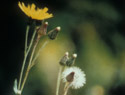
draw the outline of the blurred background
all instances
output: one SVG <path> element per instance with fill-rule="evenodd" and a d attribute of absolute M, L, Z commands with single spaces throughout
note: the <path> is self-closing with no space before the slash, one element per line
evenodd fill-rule
<path fill-rule="evenodd" d="M 66 51 L 69 51 L 70 56 L 74 53 L 78 54 L 75 65 L 81 68 L 85 72 L 87 81 L 84 87 L 77 90 L 70 89 L 68 95 L 125 95 L 125 27 L 125 0 L 20 0 L 27 4 L 35 3 L 39 7 L 43 8 L 45 6 L 49 8 L 49 13 L 53 13 L 54 17 L 47 20 L 49 23 L 48 31 L 58 26 L 61 26 L 61 31 L 59 34 L 57 39 L 48 43 L 41 53 L 37 61 L 38 63 L 31 71 L 24 89 L 23 95 L 55 95 L 56 82 L 59 64 L 59 61 Z M 18 0 L 5 0 L 1 2 L 1 9 L 0 7 L 1 14 L 1 18 L 0 20 L 2 24 L 0 42 L 1 40 L 1 52 L 2 56 L 0 70 L 0 95 L 14 95 L 13 88 L 13 83 L 15 78 L 19 78 L 19 76 L 22 64 L 23 58 L 24 49 L 25 33 L 28 17 L 19 9 L 18 4 Z M 43 38 L 40 42 L 39 47 L 47 39 Z M 61 93 L 63 89 L 61 88 Z"/>

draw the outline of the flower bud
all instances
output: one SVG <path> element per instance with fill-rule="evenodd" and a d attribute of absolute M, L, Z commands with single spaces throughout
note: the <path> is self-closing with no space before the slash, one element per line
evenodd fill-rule
<path fill-rule="evenodd" d="M 64 56 L 62 58 L 59 63 L 61 64 L 59 65 L 64 65 L 65 66 L 67 61 L 69 58 L 68 57 L 69 53 L 67 51 Z"/>
<path fill-rule="evenodd" d="M 60 27 L 57 27 L 49 32 L 48 33 L 48 37 L 52 40 L 53 40 L 57 37 L 58 33 L 61 29 Z"/>
<path fill-rule="evenodd" d="M 44 24 L 40 26 L 42 27 L 39 27 L 38 32 L 38 34 L 41 38 L 42 35 L 46 35 L 47 30 L 48 22 L 44 22 L 46 23 L 42 23 Z"/>
<path fill-rule="evenodd" d="M 73 54 L 72 58 L 73 56 L 73 58 L 77 58 L 77 54 Z"/>
<path fill-rule="evenodd" d="M 61 29 L 62 28 L 58 26 L 57 28 L 56 26 L 56 31 L 60 31 Z"/>
<path fill-rule="evenodd" d="M 67 66 L 71 66 L 74 65 L 75 61 L 76 57 L 77 59 L 77 54 L 73 54 L 72 56 L 66 63 Z"/>
<path fill-rule="evenodd" d="M 72 82 L 74 78 L 74 74 L 76 73 L 72 72 L 66 77 L 67 82 Z"/>

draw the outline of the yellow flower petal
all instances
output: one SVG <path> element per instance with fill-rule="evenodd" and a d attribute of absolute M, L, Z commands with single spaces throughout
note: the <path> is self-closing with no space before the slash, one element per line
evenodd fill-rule
<path fill-rule="evenodd" d="M 27 16 L 32 18 L 33 19 L 40 20 L 47 19 L 53 17 L 53 15 L 48 13 L 47 14 L 48 8 L 46 7 L 43 9 L 41 9 L 37 8 L 36 10 L 36 5 L 34 3 L 31 5 L 25 6 L 25 5 L 22 1 L 22 5 L 19 1 L 18 5 L 19 7 Z"/>
<path fill-rule="evenodd" d="M 43 10 L 43 12 L 47 12 L 48 10 L 48 8 L 46 6 Z"/>

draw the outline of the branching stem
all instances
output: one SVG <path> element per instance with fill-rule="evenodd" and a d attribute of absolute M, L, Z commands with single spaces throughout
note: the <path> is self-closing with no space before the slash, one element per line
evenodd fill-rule
<path fill-rule="evenodd" d="M 35 30 L 31 39 L 31 40 L 28 50 L 26 51 L 27 46 L 25 46 L 25 49 L 26 53 L 24 53 L 24 58 L 22 67 L 20 75 L 18 89 L 20 90 L 21 83 L 24 70 L 25 64 L 26 64 L 26 60 L 30 50 L 31 50 L 32 45 L 36 34 L 36 30 Z M 27 37 L 26 35 L 26 41 L 27 41 L 28 37 L 27 39 L 28 35 L 27 32 L 29 29 L 29 25 L 27 30 L 26 28 L 26 33 Z M 26 43 L 25 41 L 25 45 L 27 45 L 27 42 Z"/>
<path fill-rule="evenodd" d="M 36 47 L 39 41 L 39 39 L 37 38 L 33 48 L 29 62 L 26 72 L 26 74 L 25 74 L 23 82 L 21 88 L 21 92 L 23 89 L 28 76 L 30 70 L 30 66 L 35 52 Z"/>
<path fill-rule="evenodd" d="M 27 52 L 26 54 L 27 49 L 27 45 L 28 33 L 30 28 L 29 24 L 26 29 L 26 35 L 25 40 L 25 44 L 24 57 L 23 63 L 21 71 L 20 76 L 18 87 L 19 90 L 20 88 L 21 82 L 24 69 L 25 65 L 26 61 L 25 63 L 27 56 Z"/>
<path fill-rule="evenodd" d="M 40 54 L 43 48 L 48 44 L 49 40 L 46 40 L 39 50 L 38 51 L 38 52 L 34 58 L 30 66 L 31 69 L 36 63 L 35 62 L 38 57 Z"/>

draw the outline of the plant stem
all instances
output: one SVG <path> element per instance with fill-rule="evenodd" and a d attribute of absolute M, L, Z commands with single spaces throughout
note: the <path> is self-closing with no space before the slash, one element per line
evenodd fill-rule
<path fill-rule="evenodd" d="M 18 89 L 20 89 L 21 82 L 24 69 L 25 65 L 25 63 L 27 56 L 26 52 L 27 48 L 27 44 L 28 34 L 30 26 L 28 25 L 26 29 L 26 35 L 25 40 L 25 44 L 24 57 L 22 68 L 21 70 L 19 82 Z"/>
<path fill-rule="evenodd" d="M 27 78 L 30 70 L 28 67 L 26 72 L 25 75 L 21 88 L 21 92 L 22 92 Z"/>
<path fill-rule="evenodd" d="M 61 79 L 61 75 L 63 68 L 63 66 L 60 66 L 58 76 L 57 81 L 56 94 L 57 95 L 59 95 L 59 90 Z"/>
<path fill-rule="evenodd" d="M 69 83 L 66 83 L 64 89 L 64 95 L 68 95 L 67 94 L 69 87 Z"/>
<path fill-rule="evenodd" d="M 27 51 L 27 56 L 31 48 L 36 34 L 36 30 L 35 30 L 31 39 L 31 41 L 29 47 Z"/>
<path fill-rule="evenodd" d="M 27 49 L 28 36 L 30 26 L 28 25 L 27 24 L 26 33 L 25 42 L 25 46 L 24 55 L 26 55 Z"/>
<path fill-rule="evenodd" d="M 31 41 L 29 47 L 27 51 L 24 55 L 24 58 L 22 67 L 20 75 L 19 82 L 18 89 L 20 89 L 20 87 L 22 79 L 24 69 L 26 62 L 27 57 L 33 43 L 34 37 L 35 39 L 36 32 L 35 30 L 31 39 Z M 26 33 L 27 36 L 26 37 L 28 36 Z M 26 43 L 28 42 L 24 42 Z M 28 31 L 28 30 L 27 29 L 27 31 Z M 28 38 L 26 38 L 26 39 L 27 39 Z M 25 45 L 26 45 L 27 44 L 25 44 Z"/>
<path fill-rule="evenodd" d="M 46 40 L 39 50 L 38 51 L 37 55 L 35 56 L 33 60 L 31 66 L 30 64 L 30 68 L 31 68 L 36 64 L 35 61 L 38 57 L 40 54 L 40 53 L 45 46 L 46 46 L 49 41 L 50 40 Z"/>
<path fill-rule="evenodd" d="M 33 48 L 29 62 L 26 72 L 26 74 L 25 74 L 23 82 L 21 88 L 21 92 L 23 89 L 28 76 L 30 70 L 30 66 L 35 52 L 36 47 L 39 41 L 39 39 L 37 38 Z"/>

